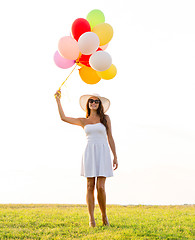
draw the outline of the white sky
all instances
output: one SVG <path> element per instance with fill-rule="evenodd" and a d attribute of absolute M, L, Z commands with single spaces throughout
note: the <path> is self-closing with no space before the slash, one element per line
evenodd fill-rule
<path fill-rule="evenodd" d="M 85 135 L 82 128 L 62 122 L 59 116 L 56 103 L 53 95 L 70 72 L 72 68 L 63 70 L 55 66 L 53 56 L 57 48 L 58 41 L 62 36 L 69 35 L 72 23 L 77 18 L 81 17 L 86 18 L 88 12 L 94 9 L 99 9 L 104 12 L 106 20 L 114 29 L 114 35 L 107 49 L 118 71 L 117 77 L 109 81 L 101 80 L 97 85 L 86 85 L 80 78 L 76 69 L 62 89 L 62 104 L 66 115 L 73 117 L 84 117 L 85 113 L 79 108 L 79 96 L 85 93 L 98 93 L 111 99 L 111 106 L 108 112 L 112 123 L 113 135 L 116 145 L 119 167 L 113 178 L 109 178 L 106 183 L 107 203 L 112 204 L 189 204 L 194 203 L 195 195 L 195 113 L 194 109 L 195 101 L 195 27 L 194 1 L 119 1 L 87 1 L 23 1 L 19 1 L 4 1 L 0 7 L 1 36 L 0 53 L 1 68 L 0 75 L 1 120 L 0 129 L 1 142 L 0 159 L 0 203 L 85 203 L 86 185 L 86 179 L 80 176 L 81 157 L 85 144 Z"/>

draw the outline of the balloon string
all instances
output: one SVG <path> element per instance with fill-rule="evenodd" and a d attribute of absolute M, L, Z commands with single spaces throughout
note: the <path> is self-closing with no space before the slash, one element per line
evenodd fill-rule
<path fill-rule="evenodd" d="M 63 83 L 61 85 L 59 89 L 60 91 L 61 89 L 61 88 L 63 85 L 67 80 L 76 68 L 77 64 L 75 64 L 75 66 L 70 73 Z"/>

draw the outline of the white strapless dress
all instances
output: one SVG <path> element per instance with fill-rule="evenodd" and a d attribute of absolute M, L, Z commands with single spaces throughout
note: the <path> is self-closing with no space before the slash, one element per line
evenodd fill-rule
<path fill-rule="evenodd" d="M 82 157 L 81 172 L 81 176 L 88 177 L 99 177 L 97 176 L 112 177 L 113 175 L 113 171 L 110 152 L 110 149 L 108 144 L 106 128 L 105 127 L 102 123 L 98 123 L 94 124 L 89 124 L 85 125 L 84 130 L 86 134 L 87 139 L 87 143 Z"/>

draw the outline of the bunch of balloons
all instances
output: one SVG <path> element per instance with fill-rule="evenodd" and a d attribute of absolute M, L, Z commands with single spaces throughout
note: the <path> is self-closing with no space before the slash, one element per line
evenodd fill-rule
<path fill-rule="evenodd" d="M 58 43 L 58 51 L 55 52 L 54 57 L 54 61 L 57 66 L 61 68 L 66 69 L 71 67 L 75 64 L 80 65 L 79 74 L 83 81 L 88 84 L 96 84 L 102 79 L 108 80 L 114 78 L 117 72 L 117 70 L 114 64 L 112 64 L 112 59 L 109 53 L 104 50 L 108 47 L 108 43 L 109 43 L 113 36 L 113 29 L 111 25 L 105 22 L 105 17 L 102 11 L 95 9 L 88 13 L 86 19 L 82 18 L 77 18 L 73 23 L 71 29 L 71 36 L 65 36 L 60 39 Z"/>

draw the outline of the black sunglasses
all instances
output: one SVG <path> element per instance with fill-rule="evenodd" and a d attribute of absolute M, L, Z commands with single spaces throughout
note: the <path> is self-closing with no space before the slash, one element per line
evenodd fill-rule
<path fill-rule="evenodd" d="M 101 103 L 100 102 L 100 100 L 89 99 L 89 103 L 91 103 L 95 102 L 95 104 Z"/>

